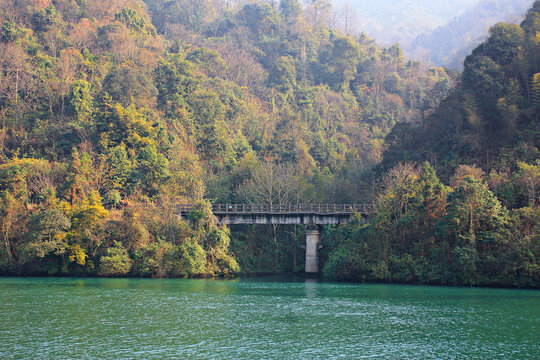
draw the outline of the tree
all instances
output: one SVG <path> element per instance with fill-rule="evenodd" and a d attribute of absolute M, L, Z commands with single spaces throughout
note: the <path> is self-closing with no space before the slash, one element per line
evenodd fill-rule
<path fill-rule="evenodd" d="M 115 16 L 115 20 L 123 23 L 129 28 L 137 32 L 147 32 L 147 25 L 145 19 L 140 16 L 134 9 L 129 8 L 125 7 L 119 12 Z"/>
<path fill-rule="evenodd" d="M 28 225 L 27 242 L 25 246 L 25 252 L 28 259 L 35 257 L 43 258 L 49 254 L 60 255 L 64 255 L 67 248 L 66 235 L 71 226 L 71 223 L 67 216 L 58 208 L 50 208 L 32 216 L 29 221 Z"/>
<path fill-rule="evenodd" d="M 118 102 L 126 107 L 132 104 L 143 105 L 149 105 L 153 103 L 157 94 L 157 90 L 151 78 L 145 73 L 136 68 L 124 64 L 109 73 L 103 83 L 104 88 L 109 94 L 113 100 Z"/>
<path fill-rule="evenodd" d="M 296 70 L 295 66 L 294 61 L 291 57 L 280 57 L 275 62 L 272 69 L 269 74 L 268 81 L 270 86 L 275 86 L 283 92 L 286 93 L 292 89 L 296 86 Z"/>
<path fill-rule="evenodd" d="M 186 59 L 193 63 L 198 65 L 200 69 L 204 71 L 208 76 L 213 77 L 223 77 L 227 70 L 227 66 L 225 62 L 221 56 L 217 51 L 209 49 L 203 48 L 199 48 L 192 51 L 187 55 Z"/>
<path fill-rule="evenodd" d="M 441 227 L 444 231 L 444 235 L 453 249 L 455 272 L 462 275 L 458 277 L 459 283 L 472 284 L 485 281 L 486 277 L 491 278 L 500 272 L 501 264 L 496 260 L 504 252 L 508 242 L 509 216 L 507 209 L 503 207 L 499 201 L 484 183 L 467 175 L 463 180 L 448 196 L 447 214 L 441 223 Z"/>
<path fill-rule="evenodd" d="M 115 242 L 113 247 L 107 248 L 105 254 L 100 259 L 99 274 L 105 276 L 121 276 L 127 274 L 131 270 L 132 262 L 125 248 L 119 242 Z"/>
<path fill-rule="evenodd" d="M 288 24 L 294 24 L 302 12 L 302 8 L 298 0 L 281 0 L 279 5 L 280 11 Z"/>
<path fill-rule="evenodd" d="M 124 108 L 123 106 L 117 103 L 112 103 L 107 98 L 101 106 L 98 131 L 100 131 L 100 145 L 103 150 L 107 150 L 114 147 L 124 145 L 128 149 L 137 153 L 147 146 L 155 146 L 157 137 L 162 129 L 154 119 L 149 119 L 149 114 L 143 110 L 140 111 L 133 107 Z"/>
<path fill-rule="evenodd" d="M 69 208 L 68 213 L 70 215 L 71 225 L 69 234 L 70 240 L 79 241 L 83 240 L 96 228 L 100 221 L 108 216 L 108 213 L 103 206 L 101 197 L 98 192 L 94 190 L 90 190 L 87 196 L 84 197 L 80 203 L 73 207 Z"/>
<path fill-rule="evenodd" d="M 278 205 L 299 203 L 303 200 L 305 201 L 302 187 L 298 177 L 294 171 L 292 165 L 287 165 L 268 163 L 264 163 L 254 168 L 251 174 L 250 179 L 238 186 L 237 191 L 238 195 L 246 202 L 252 204 L 261 204 Z M 278 259 L 277 246 L 277 224 L 273 224 L 274 264 L 274 269 L 276 268 Z"/>
<path fill-rule="evenodd" d="M 358 25 L 359 27 L 358 20 L 359 22 L 358 15 L 350 4 L 345 3 L 342 8 L 340 14 L 340 26 L 343 32 L 347 36 L 354 36 L 358 34 L 359 30 Z"/>
<path fill-rule="evenodd" d="M 476 180 L 481 181 L 485 178 L 485 172 L 481 169 L 474 165 L 471 166 L 467 165 L 460 165 L 455 171 L 454 176 L 450 180 L 450 185 L 454 187 L 458 186 L 467 176 L 471 177 Z"/>
<path fill-rule="evenodd" d="M 175 272 L 176 275 L 182 277 L 187 277 L 200 276 L 206 274 L 206 253 L 202 247 L 197 243 L 189 240 L 180 245 L 179 250 L 178 249 L 179 258 L 176 265 Z"/>
<path fill-rule="evenodd" d="M 137 168 L 137 175 L 141 184 L 146 192 L 152 195 L 154 195 L 158 193 L 161 186 L 163 186 L 169 177 L 169 163 L 165 156 L 158 153 L 155 147 L 151 146 L 148 146 L 144 148 L 139 156 L 139 164 Z"/>
<path fill-rule="evenodd" d="M 307 7 L 305 11 L 305 16 L 314 31 L 318 31 L 323 28 L 327 27 L 331 9 L 331 3 L 326 0 L 311 0 L 311 3 Z"/>
<path fill-rule="evenodd" d="M 529 206 L 533 207 L 540 202 L 537 194 L 539 193 L 538 189 L 540 186 L 540 160 L 538 160 L 533 164 L 528 164 L 524 162 L 518 162 L 519 170 L 518 176 L 519 182 L 525 186 L 528 194 Z"/>
<path fill-rule="evenodd" d="M 1 197 L 2 203 L 0 206 L 0 216 L 1 230 L 4 246 L 4 251 L 8 265 L 11 265 L 14 259 L 13 254 L 13 247 L 11 241 L 17 228 L 17 224 L 24 213 L 23 203 L 8 192 L 3 192 Z"/>
<path fill-rule="evenodd" d="M 165 60 L 161 60 L 154 71 L 154 76 L 158 93 L 157 99 L 160 108 L 165 110 L 174 111 L 181 107 L 186 107 L 186 100 L 189 94 L 193 92 L 197 89 L 200 80 L 195 74 L 193 64 L 185 59 L 182 54 L 171 54 Z"/>
<path fill-rule="evenodd" d="M 14 120 L 14 126 L 19 126 L 21 123 L 21 118 L 28 109 L 28 106 L 25 101 L 25 95 L 29 95 L 32 90 L 33 74 L 31 70 L 30 62 L 30 58 L 23 49 L 15 44 L 0 44 L 0 64 L 5 72 L 4 76 L 0 77 L 0 96 L 10 105 Z M 3 127 L 6 127 L 5 116 L 3 122 Z"/>
<path fill-rule="evenodd" d="M 91 84 L 84 80 L 77 80 L 72 85 L 68 95 L 68 99 L 67 115 L 75 117 L 74 125 L 75 129 L 80 133 L 80 137 L 87 140 L 92 130 L 93 124 L 92 117 L 95 111 L 91 89 Z"/>
<path fill-rule="evenodd" d="M 69 92 L 75 79 L 76 73 L 82 58 L 81 54 L 77 52 L 72 49 L 61 50 L 57 66 L 57 70 L 59 82 L 58 86 L 59 88 L 59 94 L 61 98 L 61 114 L 63 117 L 65 110 L 65 99 Z"/>
<path fill-rule="evenodd" d="M 20 36 L 22 32 L 20 28 L 14 23 L 11 21 L 5 21 L 2 25 L 0 29 L 0 40 L 7 43 L 15 40 Z"/>
<path fill-rule="evenodd" d="M 241 22 L 250 28 L 254 34 L 261 36 L 270 36 L 278 30 L 279 17 L 276 11 L 268 5 L 263 3 L 253 3 L 244 5 L 241 10 L 237 15 Z"/>
<path fill-rule="evenodd" d="M 51 4 L 45 8 L 37 11 L 32 15 L 32 22 L 36 31 L 44 32 L 51 29 L 58 21 L 58 15 L 55 6 Z"/>
<path fill-rule="evenodd" d="M 69 34 L 69 40 L 72 45 L 77 49 L 82 52 L 84 49 L 88 49 L 93 42 L 96 34 L 95 23 L 91 23 L 89 19 L 82 18 L 77 25 L 72 28 Z"/>
<path fill-rule="evenodd" d="M 286 165 L 270 163 L 264 163 L 252 170 L 250 179 L 244 183 L 238 186 L 237 191 L 241 198 L 248 203 L 255 204 L 265 204 L 276 205 L 297 203 L 303 200 L 302 191 L 299 180 L 294 171 L 292 165 Z"/>
<path fill-rule="evenodd" d="M 108 165 L 111 170 L 110 176 L 108 180 L 109 182 L 108 186 L 109 188 L 121 190 L 123 194 L 128 194 L 128 187 L 127 189 L 128 181 L 132 175 L 132 164 L 128 156 L 125 146 L 120 145 L 110 149 L 107 158 Z"/>
<path fill-rule="evenodd" d="M 502 65 L 507 65 L 514 61 L 517 58 L 520 46 L 523 42 L 524 31 L 517 25 L 500 23 L 490 28 L 489 33 L 490 35 L 487 41 L 474 51 L 481 52 L 490 57 Z"/>
<path fill-rule="evenodd" d="M 326 51 L 320 53 L 320 62 L 323 66 L 321 70 L 323 71 L 322 77 L 322 81 L 330 86 L 332 89 L 337 91 L 346 89 L 354 78 L 356 74 L 358 62 L 360 58 L 360 51 L 359 47 L 351 38 L 345 37 L 335 36 L 332 40 L 330 48 Z"/>

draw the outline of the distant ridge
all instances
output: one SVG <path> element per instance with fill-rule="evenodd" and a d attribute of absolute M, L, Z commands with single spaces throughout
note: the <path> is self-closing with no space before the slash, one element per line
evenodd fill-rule
<path fill-rule="evenodd" d="M 533 0 L 484 0 L 458 17 L 432 31 L 427 31 L 417 36 L 411 44 L 404 47 L 408 55 L 418 60 L 429 62 L 434 65 L 443 65 L 455 69 L 462 69 L 464 57 L 475 47 L 487 38 L 489 27 L 499 22 L 506 22 L 519 23 L 528 9 L 532 4 Z"/>
<path fill-rule="evenodd" d="M 534 0 L 458 0 L 450 2 L 443 0 L 390 0 L 334 0 L 333 5 L 335 10 L 339 12 L 344 3 L 350 5 L 357 13 L 359 21 L 358 29 L 376 40 L 380 45 L 387 46 L 397 42 L 404 50 L 408 57 L 437 66 L 444 66 L 455 69 L 461 69 L 464 58 L 477 45 L 487 38 L 489 27 L 499 22 L 509 22 L 518 23 L 532 4 Z"/>
<path fill-rule="evenodd" d="M 411 43 L 418 35 L 435 29 L 447 23 L 454 18 L 461 15 L 464 11 L 477 5 L 481 0 L 456 0 L 451 2 L 443 0 L 333 0 L 333 7 L 338 11 L 344 4 L 348 4 L 357 12 L 359 20 L 359 29 L 371 37 L 376 39 L 379 44 L 386 45 L 397 42 L 405 46 Z"/>

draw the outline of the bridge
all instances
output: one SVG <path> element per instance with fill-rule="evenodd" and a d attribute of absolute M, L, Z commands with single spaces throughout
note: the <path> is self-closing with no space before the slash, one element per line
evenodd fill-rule
<path fill-rule="evenodd" d="M 355 213 L 365 216 L 372 211 L 372 206 L 365 204 L 212 204 L 212 213 L 222 224 L 277 224 L 306 225 L 306 256 L 305 271 L 310 274 L 319 272 L 318 253 L 321 238 L 320 225 L 346 224 Z M 177 211 L 183 217 L 187 216 L 192 208 L 191 204 L 178 205 Z"/>

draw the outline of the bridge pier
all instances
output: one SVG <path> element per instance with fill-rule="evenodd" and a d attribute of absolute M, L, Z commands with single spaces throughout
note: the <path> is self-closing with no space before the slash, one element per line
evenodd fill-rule
<path fill-rule="evenodd" d="M 318 250 L 321 239 L 320 226 L 312 224 L 306 226 L 306 249 L 305 272 L 308 273 L 319 273 L 319 265 Z"/>

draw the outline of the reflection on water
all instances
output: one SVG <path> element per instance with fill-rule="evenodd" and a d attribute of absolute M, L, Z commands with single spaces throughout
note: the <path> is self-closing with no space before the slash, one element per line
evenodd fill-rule
<path fill-rule="evenodd" d="M 336 284 L 320 282 L 315 279 L 273 277 L 261 279 L 210 280 L 134 279 L 0 278 L 0 358 L 34 358 L 213 359 L 246 359 L 411 358 L 527 359 L 539 358 L 540 291 L 525 290 L 453 288 L 391 285 Z"/>
<path fill-rule="evenodd" d="M 305 290 L 306 296 L 308 299 L 318 297 L 319 295 L 319 291 L 320 287 L 319 284 L 320 280 L 313 278 L 306 278 L 305 281 Z"/>

